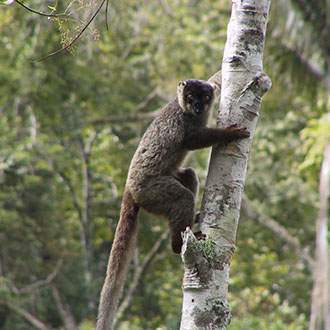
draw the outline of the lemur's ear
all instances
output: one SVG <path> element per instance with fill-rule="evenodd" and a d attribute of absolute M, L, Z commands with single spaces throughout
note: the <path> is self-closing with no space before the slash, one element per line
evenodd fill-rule
<path fill-rule="evenodd" d="M 212 86 L 213 90 L 214 100 L 218 100 L 220 96 L 221 92 L 221 84 L 219 84 L 215 82 L 210 82 L 208 83 Z"/>
<path fill-rule="evenodd" d="M 213 89 L 215 91 L 217 88 L 216 84 L 212 82 L 208 82 L 209 84 Z"/>
<path fill-rule="evenodd" d="M 187 84 L 187 81 L 181 81 L 178 83 L 177 90 L 177 96 L 178 102 L 182 110 L 185 111 L 185 107 L 184 96 L 184 89 Z"/>

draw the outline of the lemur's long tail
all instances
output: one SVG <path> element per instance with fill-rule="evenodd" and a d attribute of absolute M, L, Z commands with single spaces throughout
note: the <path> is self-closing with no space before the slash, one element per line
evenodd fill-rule
<path fill-rule="evenodd" d="M 112 325 L 124 284 L 129 264 L 132 258 L 134 248 L 137 236 L 137 217 L 139 209 L 138 205 L 135 203 L 130 192 L 126 188 L 123 198 L 121 207 L 120 218 L 116 230 L 115 237 L 109 259 L 106 276 L 101 294 L 99 306 L 96 330 L 107 330 L 112 329 Z"/>

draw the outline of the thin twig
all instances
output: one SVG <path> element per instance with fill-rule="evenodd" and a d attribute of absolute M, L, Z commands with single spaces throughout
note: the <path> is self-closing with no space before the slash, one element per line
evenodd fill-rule
<path fill-rule="evenodd" d="M 75 18 L 69 15 L 65 14 L 60 14 L 44 13 L 36 10 L 26 5 L 19 0 L 15 0 L 16 3 L 27 10 L 33 13 L 50 18 L 51 17 L 57 18 L 70 19 L 76 20 Z"/>
<path fill-rule="evenodd" d="M 83 141 L 82 148 L 83 153 L 84 155 L 89 157 L 92 151 L 92 150 L 94 143 L 98 137 L 100 133 L 99 131 L 96 131 L 91 134 L 90 134 L 88 138 L 87 137 L 85 144 Z"/>
<path fill-rule="evenodd" d="M 34 291 L 43 286 L 49 285 L 56 277 L 58 274 L 63 264 L 63 259 L 59 259 L 54 269 L 45 279 L 39 280 L 22 288 L 18 288 L 14 287 L 11 288 L 14 293 L 16 294 L 20 294 L 29 293 Z"/>
<path fill-rule="evenodd" d="M 95 18 L 100 11 L 106 0 L 102 0 L 101 3 L 95 12 L 91 17 L 84 27 L 82 29 L 73 39 L 69 44 L 37 60 L 34 61 L 40 62 L 43 61 L 64 51 L 69 49 L 81 36 L 89 26 Z"/>
<path fill-rule="evenodd" d="M 107 31 L 109 31 L 108 16 L 109 0 L 106 0 L 105 16 L 105 19 Z"/>
<path fill-rule="evenodd" d="M 60 171 L 57 166 L 54 162 L 51 162 L 51 166 L 52 165 L 55 172 L 63 181 L 66 186 L 70 192 L 72 200 L 73 205 L 76 210 L 78 214 L 79 220 L 82 221 L 82 208 L 80 204 L 74 187 L 70 179 L 64 172 L 65 171 Z"/>

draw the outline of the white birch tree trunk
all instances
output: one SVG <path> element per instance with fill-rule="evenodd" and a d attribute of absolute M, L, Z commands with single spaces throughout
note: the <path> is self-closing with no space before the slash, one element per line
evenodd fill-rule
<path fill-rule="evenodd" d="M 316 226 L 316 243 L 315 256 L 314 281 L 312 295 L 311 312 L 309 328 L 311 330 L 330 330 L 330 274 L 328 234 L 328 219 L 329 209 L 330 187 L 330 144 L 325 147 L 324 156 L 320 176 L 319 190 L 320 196 L 320 208 Z"/>
<path fill-rule="evenodd" d="M 251 138 L 232 143 L 225 147 L 218 146 L 213 148 L 201 211 L 202 231 L 206 236 L 206 240 L 197 241 L 192 232 L 188 228 L 184 234 L 184 244 L 181 252 L 185 270 L 183 285 L 183 303 L 181 325 L 181 330 L 209 329 L 225 329 L 230 321 L 231 315 L 227 299 L 230 262 L 235 249 L 235 243 L 242 195 L 245 181 L 248 157 L 253 135 L 256 125 L 262 96 L 271 87 L 271 81 L 263 72 L 262 60 L 266 27 L 270 4 L 270 0 L 233 0 L 231 18 L 228 26 L 227 39 L 222 66 L 222 86 L 220 108 L 218 116 L 218 127 L 225 127 L 235 124 L 243 127 L 247 127 L 251 134 Z"/>

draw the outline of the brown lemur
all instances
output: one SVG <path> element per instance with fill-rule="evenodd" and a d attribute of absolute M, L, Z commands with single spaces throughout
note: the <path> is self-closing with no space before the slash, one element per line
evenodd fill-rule
<path fill-rule="evenodd" d="M 140 142 L 131 162 L 121 207 L 120 217 L 110 255 L 105 282 L 101 294 L 97 325 L 97 330 L 107 330 L 111 328 L 129 264 L 137 237 L 137 215 L 140 207 L 151 213 L 165 217 L 169 220 L 172 249 L 176 253 L 180 253 L 182 245 L 182 239 L 181 234 L 188 226 L 192 226 L 195 214 L 195 202 L 198 186 L 198 179 L 193 168 L 179 168 L 188 151 L 209 147 L 215 144 L 226 143 L 239 139 L 249 137 L 249 132 L 244 128 L 240 128 L 235 125 L 225 128 L 206 128 L 210 108 L 221 87 L 221 73 L 219 72 L 208 81 L 196 80 L 187 80 L 180 82 L 177 88 L 177 97 L 165 106 L 147 129 Z"/>

